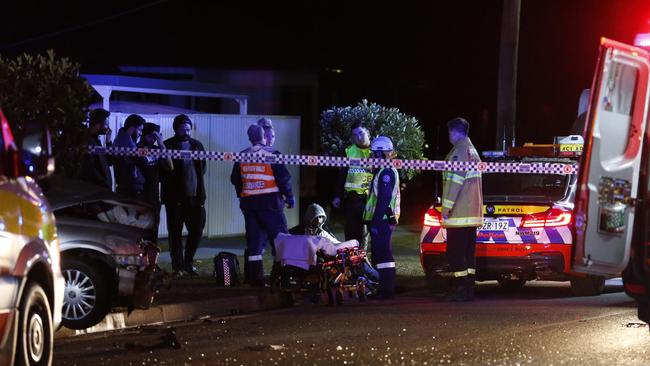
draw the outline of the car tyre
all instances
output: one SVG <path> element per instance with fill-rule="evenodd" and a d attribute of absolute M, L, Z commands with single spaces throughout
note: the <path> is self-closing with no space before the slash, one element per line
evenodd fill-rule
<path fill-rule="evenodd" d="M 575 296 L 594 296 L 602 294 L 604 290 L 605 282 L 605 278 L 600 276 L 588 275 L 585 277 L 572 277 L 570 281 L 572 291 Z"/>
<path fill-rule="evenodd" d="M 16 359 L 16 365 L 50 365 L 52 361 L 53 343 L 53 326 L 52 315 L 48 299 L 42 287 L 38 283 L 29 282 L 26 287 L 20 303 L 19 323 Z"/>
<path fill-rule="evenodd" d="M 64 301 L 62 315 L 62 324 L 66 327 L 72 329 L 84 329 L 95 325 L 105 318 L 110 310 L 111 300 L 105 274 L 101 271 L 101 267 L 75 258 L 67 258 L 62 261 L 62 272 L 65 282 Z"/>
<path fill-rule="evenodd" d="M 524 279 L 516 279 L 500 278 L 496 280 L 502 288 L 509 291 L 515 291 L 520 289 L 524 286 L 527 281 Z"/>

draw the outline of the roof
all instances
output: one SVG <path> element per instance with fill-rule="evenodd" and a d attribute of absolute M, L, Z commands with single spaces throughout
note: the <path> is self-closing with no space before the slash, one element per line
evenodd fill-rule
<path fill-rule="evenodd" d="M 234 99 L 240 106 L 240 114 L 247 114 L 247 109 L 248 95 L 239 92 L 230 87 L 224 85 L 184 80 L 174 80 L 147 78 L 116 75 L 94 74 L 81 74 L 101 96 L 103 100 L 103 108 L 110 111 L 110 97 L 113 91 L 118 91 L 138 93 L 203 97 Z"/>
<path fill-rule="evenodd" d="M 192 114 L 201 113 L 201 112 L 189 109 L 182 108 L 174 106 L 165 105 L 154 103 L 123 101 L 111 101 L 110 106 L 110 112 L 125 113 L 148 114 Z M 89 106 L 90 111 L 91 110 L 103 107 L 102 103 L 95 103 Z"/>

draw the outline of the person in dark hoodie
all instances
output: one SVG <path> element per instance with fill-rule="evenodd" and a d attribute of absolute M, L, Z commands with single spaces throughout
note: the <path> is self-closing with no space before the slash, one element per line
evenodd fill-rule
<path fill-rule="evenodd" d="M 146 164 L 146 157 L 124 156 L 115 156 L 113 158 L 116 187 L 116 192 L 133 197 L 138 199 L 142 199 L 144 184 L 144 177 L 140 168 Z M 113 147 L 136 148 L 136 144 L 141 135 L 145 121 L 142 117 L 136 114 L 131 114 L 126 119 L 122 128 L 121 127 L 113 143 Z"/>
<path fill-rule="evenodd" d="M 147 163 L 142 167 L 142 171 L 144 178 L 143 200 L 150 204 L 154 208 L 155 218 L 155 228 L 158 229 L 160 218 L 160 177 L 161 171 L 169 171 L 173 170 L 173 164 L 171 158 L 162 158 L 157 156 L 149 155 L 147 158 Z M 149 150 L 157 150 L 161 151 L 166 150 L 160 131 L 160 126 L 154 123 L 147 122 L 144 125 L 142 136 L 138 144 L 138 148 L 145 148 Z"/>
<path fill-rule="evenodd" d="M 264 286 L 262 256 L 265 244 L 268 238 L 275 256 L 274 241 L 279 232 L 288 233 L 287 222 L 284 213 L 284 207 L 293 208 L 295 204 L 291 186 L 290 175 L 286 167 L 279 164 L 249 163 L 235 163 L 231 175 L 231 182 L 235 188 L 245 220 L 247 247 L 245 261 L 245 277 L 252 286 Z M 265 155 L 274 155 L 266 146 L 264 130 L 261 126 L 255 124 L 248 127 L 247 134 L 252 146 L 242 151 L 242 153 Z"/>
<path fill-rule="evenodd" d="M 94 154 L 86 153 L 83 158 L 80 176 L 81 179 L 90 183 L 102 186 L 110 190 L 113 190 L 113 178 L 110 169 L 111 161 L 108 155 L 102 154 Z M 112 143 L 111 139 L 112 131 L 109 126 L 108 118 L 111 113 L 101 108 L 90 111 L 89 118 L 89 124 L 87 132 L 88 135 L 87 146 L 102 146 L 99 136 L 104 135 L 106 147 L 111 147 Z"/>
<path fill-rule="evenodd" d="M 204 178 L 206 171 L 206 160 L 193 160 L 173 159 L 173 171 L 161 171 L 161 197 L 166 209 L 170 251 L 173 273 L 178 276 L 183 271 L 193 276 L 199 275 L 193 264 L 194 256 L 201 240 L 206 221 L 205 203 L 206 197 Z M 201 141 L 191 138 L 192 120 L 186 115 L 182 114 L 174 117 L 173 126 L 175 134 L 172 138 L 165 140 L 164 144 L 168 149 L 175 150 L 204 151 Z M 182 244 L 182 231 L 184 224 L 187 229 L 188 233 L 184 251 Z"/>

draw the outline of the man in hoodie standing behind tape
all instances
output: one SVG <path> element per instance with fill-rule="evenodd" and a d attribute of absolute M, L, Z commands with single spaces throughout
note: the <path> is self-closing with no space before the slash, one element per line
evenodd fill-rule
<path fill-rule="evenodd" d="M 206 193 L 204 183 L 204 175 L 206 171 L 206 160 L 173 159 L 173 171 L 161 171 L 161 194 L 162 202 L 166 208 L 168 232 L 173 271 L 177 276 L 183 271 L 193 276 L 198 275 L 197 269 L 193 266 L 193 259 L 202 237 L 206 221 L 206 214 L 204 205 L 206 200 Z M 187 115 L 182 114 L 174 117 L 173 126 L 175 134 L 172 138 L 165 140 L 164 144 L 168 149 L 175 150 L 204 151 L 201 141 L 191 138 L 192 122 Z M 182 229 L 185 224 L 188 234 L 184 252 L 182 244 Z"/>
<path fill-rule="evenodd" d="M 270 241 L 273 250 L 275 238 L 279 232 L 288 233 L 287 222 L 284 212 L 284 207 L 293 208 L 295 203 L 291 185 L 291 177 L 286 167 L 280 164 L 254 163 L 235 163 L 231 175 L 231 182 L 235 187 L 237 195 L 240 199 L 240 207 L 243 213 L 245 221 L 247 248 L 245 262 L 245 276 L 253 286 L 259 287 L 264 286 L 263 252 L 266 241 Z M 242 151 L 242 153 L 261 155 L 273 155 L 266 146 L 266 141 L 263 127 L 256 124 L 249 126 L 247 133 L 252 146 Z"/>

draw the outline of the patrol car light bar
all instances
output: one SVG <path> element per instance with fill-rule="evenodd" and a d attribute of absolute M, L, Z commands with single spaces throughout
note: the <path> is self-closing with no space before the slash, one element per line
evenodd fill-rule
<path fill-rule="evenodd" d="M 553 208 L 545 212 L 535 214 L 531 214 L 524 216 L 521 222 L 521 227 L 531 228 L 538 227 L 551 227 L 564 226 L 569 225 L 572 221 L 572 212 L 556 208 Z"/>

